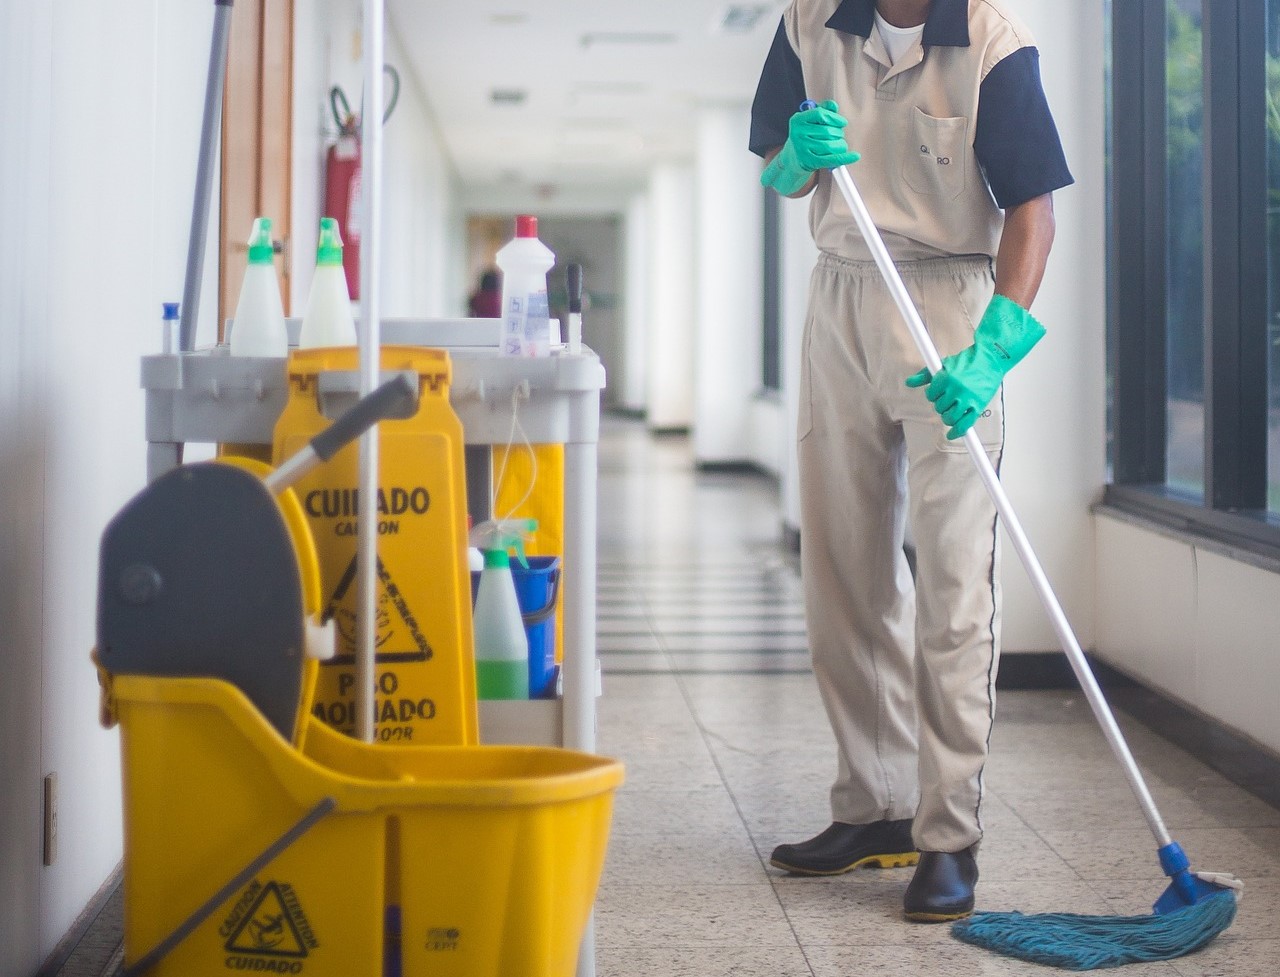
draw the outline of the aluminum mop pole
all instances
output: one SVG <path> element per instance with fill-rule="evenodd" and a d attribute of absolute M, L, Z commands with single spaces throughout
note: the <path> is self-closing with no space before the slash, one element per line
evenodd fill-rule
<path fill-rule="evenodd" d="M 964 442 L 1005 527 L 1006 532 L 1028 574 L 1096 718 L 1123 771 L 1158 844 L 1160 865 L 1173 882 L 1153 906 L 1158 916 L 1196 906 L 1231 889 L 1200 878 L 1191 872 L 1188 858 L 1178 844 L 1172 840 L 1150 792 L 1056 596 L 987 455 L 972 427 L 964 436 Z M 839 166 L 830 171 L 846 202 L 929 371 L 935 374 L 943 368 L 941 359 L 846 166 Z M 1213 920 L 1208 940 L 1230 924 L 1230 920 Z M 982 915 L 972 921 L 963 921 L 954 927 L 962 939 L 966 928 L 981 921 Z M 1233 917 L 1235 898 L 1230 898 L 1230 913 Z M 1009 952 L 1009 947 L 991 947 Z M 1037 917 L 1017 917 L 1029 921 Z"/>
<path fill-rule="evenodd" d="M 377 430 L 372 428 L 360 440 L 357 539 L 357 642 L 355 652 L 356 738 L 368 743 L 374 740 L 375 723 L 377 556 L 377 505 L 379 462 Z M 383 132 L 381 111 L 374 111 L 373 119 L 363 118 L 362 153 L 361 273 L 359 355 L 359 393 L 365 397 L 377 387 L 380 374 L 380 306 L 381 171 L 383 155 Z M 366 105 L 383 105 L 384 17 L 383 0 L 365 0 L 363 30 Z"/>
<path fill-rule="evenodd" d="M 216 159 L 233 0 L 214 0 L 214 28 L 207 74 L 205 100 L 183 296 L 180 312 L 179 339 L 180 352 L 193 352 L 200 299 L 213 179 Z"/>

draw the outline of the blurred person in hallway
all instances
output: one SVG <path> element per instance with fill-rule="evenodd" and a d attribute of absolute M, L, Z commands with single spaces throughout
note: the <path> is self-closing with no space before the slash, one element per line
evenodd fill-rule
<path fill-rule="evenodd" d="M 470 296 L 468 305 L 470 318 L 501 318 L 501 284 L 499 272 L 490 268 L 481 274 L 477 288 Z"/>

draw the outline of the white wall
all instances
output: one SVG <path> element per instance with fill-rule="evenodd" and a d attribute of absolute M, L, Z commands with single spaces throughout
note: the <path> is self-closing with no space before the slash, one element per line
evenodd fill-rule
<path fill-rule="evenodd" d="M 0 740 L 0 977 L 26 977 L 39 967 L 121 859 L 121 816 L 117 733 L 97 726 L 97 682 L 87 654 L 94 643 L 98 540 L 106 522 L 145 481 L 145 447 L 138 359 L 158 349 L 160 304 L 181 299 L 214 4 L 163 0 L 110 6 L 84 0 L 0 6 L 0 81 L 8 95 L 0 104 L 7 145 L 0 154 L 0 202 L 6 225 L 0 249 L 0 405 L 7 423 L 0 439 L 0 653 L 6 665 L 0 700 L 6 733 Z M 449 205 L 452 176 L 412 76 L 388 137 L 389 198 L 412 201 L 389 224 L 387 314 L 439 314 L 443 308 L 448 242 L 459 227 Z M 299 3 L 295 87 L 304 102 L 294 126 L 298 294 L 305 297 L 318 215 L 325 99 L 333 75 L 328 60 L 349 57 L 350 43 L 329 36 L 358 22 L 355 2 L 331 0 L 349 7 L 346 14 Z M 41 866 L 42 778 L 56 771 L 59 785 L 59 844 L 56 864 Z M 207 249 L 197 343 L 213 341 L 216 310 L 217 242 Z M 358 77 L 340 79 L 358 100 Z"/>
<path fill-rule="evenodd" d="M 39 895 L 41 880 L 41 685 L 44 489 L 44 405 L 48 395 L 42 381 L 47 357 L 49 227 L 46 223 L 49 193 L 51 86 L 52 11 L 48 5 L 7 4 L 0 8 L 0 83 L 12 96 L 0 102 L 4 131 L 23 134 L 0 151 L 0 206 L 8 217 L 0 245 L 0 340 L 6 353 L 0 360 L 0 407 L 7 422 L 0 432 L 0 656 L 6 663 L 5 681 L 0 682 L 0 714 L 5 717 L 6 736 L 0 737 L 0 976 L 25 977 L 41 960 Z"/>
<path fill-rule="evenodd" d="M 145 451 L 138 357 L 158 348 L 160 303 L 181 298 L 213 5 L 158 2 L 109 7 L 84 0 L 54 4 L 5 4 L 0 15 L 0 77 L 11 96 L 4 100 L 6 147 L 0 155 L 0 198 L 6 222 L 0 270 L 0 396 L 8 428 L 0 438 L 0 503 L 2 507 L 0 632 L 7 672 L 0 693 L 7 732 L 0 744 L 0 976 L 32 974 L 121 859 L 121 825 L 117 736 L 97 725 L 97 682 L 87 655 L 94 642 L 97 543 L 107 519 L 143 484 Z M 52 867 L 41 867 L 41 779 L 56 771 L 60 790 L 58 859 Z M 217 260 L 209 259 L 203 292 L 200 334 L 213 335 Z"/>
<path fill-rule="evenodd" d="M 1276 635 L 1280 628 L 1280 567 L 1265 565 L 1211 544 L 1193 543 L 1165 530 L 1151 528 L 1118 515 L 1098 515 L 1098 645 L 1100 657 L 1148 685 L 1242 733 L 1275 752 L 1280 754 L 1280 714 L 1275 705 L 1275 689 L 1280 686 L 1280 656 L 1276 655 Z"/>
<path fill-rule="evenodd" d="M 784 529 L 798 533 L 800 524 L 800 501 L 796 439 L 803 330 L 806 316 L 810 278 L 818 257 L 818 250 L 813 242 L 808 223 L 809 199 L 794 200 L 783 198 L 781 202 L 779 243 L 781 268 L 780 298 L 781 334 L 781 388 L 785 414 L 782 433 L 785 443 L 781 472 L 781 516 Z"/>
<path fill-rule="evenodd" d="M 1006 385 L 1007 435 L 1001 478 L 1079 640 L 1086 649 L 1095 646 L 1095 551 L 1090 506 L 1099 499 L 1105 480 L 1105 156 L 1104 21 L 1102 4 L 1065 4 L 1052 0 L 1020 0 L 1018 7 L 1040 44 L 1044 85 L 1076 184 L 1056 194 L 1057 235 L 1041 291 L 1032 309 L 1049 330 L 1046 338 L 1010 376 Z M 1059 644 L 1011 547 L 1006 545 L 1003 578 L 1005 598 L 1004 647 L 1007 652 L 1056 650 Z"/>
<path fill-rule="evenodd" d="M 749 129 L 749 108 L 744 105 L 702 105 L 697 114 L 695 228 L 696 241 L 695 292 L 697 316 L 696 329 L 693 448 L 698 463 L 737 462 L 751 457 L 752 431 L 749 402 L 761 387 L 762 275 L 762 197 L 755 158 L 744 151 L 744 135 Z"/>

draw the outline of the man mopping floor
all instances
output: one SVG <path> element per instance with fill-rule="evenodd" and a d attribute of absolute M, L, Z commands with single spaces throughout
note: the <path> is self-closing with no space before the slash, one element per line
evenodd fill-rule
<path fill-rule="evenodd" d="M 928 387 L 927 396 L 948 426 L 947 440 L 959 438 L 1040 599 L 1070 664 L 1156 840 L 1158 858 L 1170 884 L 1153 905 L 1152 916 L 1082 916 L 1071 913 L 973 913 L 977 842 L 964 852 L 925 849 L 905 897 L 906 917 L 928 922 L 956 919 L 951 931 L 959 939 L 1016 958 L 1073 969 L 1092 969 L 1180 957 L 1204 946 L 1232 924 L 1242 884 L 1235 876 L 1190 871 L 1190 860 L 1170 834 L 1080 645 L 998 478 L 996 462 L 973 423 L 999 389 L 1002 376 L 1034 346 L 1044 331 L 1028 312 L 1001 292 L 1001 275 L 997 265 L 996 290 L 974 332 L 973 345 L 943 360 L 921 315 L 923 288 L 911 292 L 846 164 L 857 159 L 837 132 L 846 124 L 829 100 L 821 106 L 807 98 L 788 126 L 787 144 L 768 161 L 763 183 L 801 193 L 812 179 L 804 159 L 824 161 L 874 263 L 925 367 L 905 380 L 908 387 Z M 791 871 L 827 874 L 869 864 L 889 867 L 910 862 L 910 853 L 897 849 L 905 818 L 875 822 L 837 822 L 806 844 L 779 846 L 772 862 Z M 925 762 L 937 745 L 926 738 L 938 732 L 937 698 L 920 698 L 920 810 L 932 799 L 928 788 L 945 784 Z M 862 334 L 852 374 L 869 374 L 869 336 Z M 998 598 L 992 616 L 992 667 L 988 674 L 988 703 L 992 702 Z M 1012 246 L 1007 222 L 996 259 L 1025 252 Z M 801 443 L 813 428 L 813 404 L 810 400 L 808 429 L 801 413 Z M 881 711 L 867 725 L 878 732 L 874 747 L 879 758 Z M 928 833 L 917 815 L 913 824 L 913 842 Z M 983 777 L 979 769 L 977 819 L 979 835 Z M 893 64 L 902 58 L 883 31 Z M 936 683 L 924 693 L 946 693 L 946 687 Z M 809 149 L 785 154 L 792 141 Z M 1048 242 L 1038 254 L 1037 268 L 1042 269 Z M 993 557 L 991 577 L 994 594 L 998 569 Z M 827 713 L 837 720 L 830 698 Z M 835 25 L 840 9 L 825 26 Z"/>
<path fill-rule="evenodd" d="M 1060 140 L 1040 82 L 1038 49 L 1005 0 L 795 0 L 785 10 L 754 99 L 750 148 L 766 160 L 762 184 L 796 198 L 813 192 L 809 221 L 820 255 L 811 283 L 803 345 L 799 421 L 802 567 L 814 670 L 838 747 L 838 774 L 831 793 L 833 823 L 813 839 L 780 846 L 772 853 L 775 866 L 800 874 L 831 875 L 863 866 L 917 866 L 903 903 L 907 918 L 924 922 L 955 920 L 972 913 L 1000 630 L 997 511 L 958 439 L 972 427 L 996 467 L 1003 447 L 1002 379 L 1045 333 L 1029 312 L 1055 235 L 1051 192 L 1072 184 Z M 862 161 L 852 170 L 916 306 L 923 312 L 944 368 L 926 372 L 873 259 L 829 173 L 831 167 Z M 908 515 L 918 549 L 915 581 L 901 549 Z"/>

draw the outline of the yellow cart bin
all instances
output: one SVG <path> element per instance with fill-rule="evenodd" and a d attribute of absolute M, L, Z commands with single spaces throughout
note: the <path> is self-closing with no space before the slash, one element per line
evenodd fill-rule
<path fill-rule="evenodd" d="M 181 928 L 218 891 L 329 798 L 333 807 L 234 890 L 147 973 L 163 977 L 226 977 L 230 973 L 289 973 L 317 977 L 383 977 L 388 908 L 399 907 L 399 965 L 388 968 L 409 977 L 568 977 L 575 972 L 579 946 L 603 867 L 614 792 L 622 780 L 622 765 L 606 758 L 547 747 L 405 747 L 359 744 L 310 719 L 303 753 L 280 736 L 234 686 L 215 679 L 104 676 L 107 711 L 121 726 L 125 808 L 125 964 L 136 963 Z"/>

